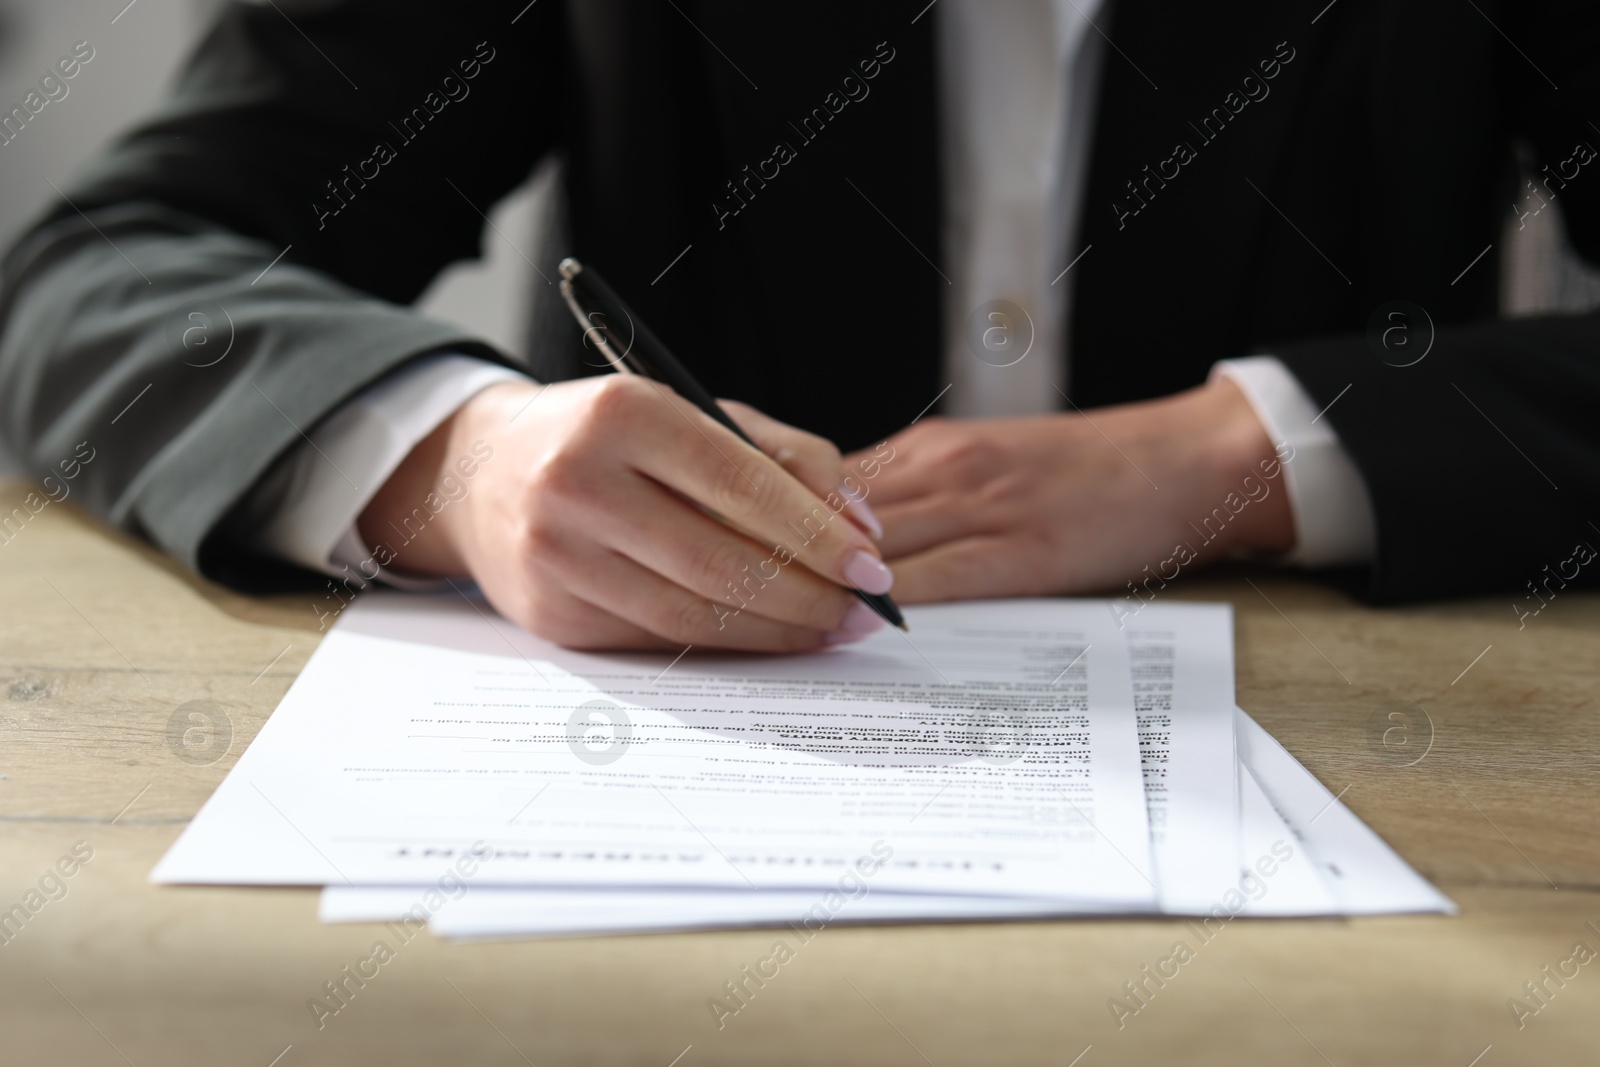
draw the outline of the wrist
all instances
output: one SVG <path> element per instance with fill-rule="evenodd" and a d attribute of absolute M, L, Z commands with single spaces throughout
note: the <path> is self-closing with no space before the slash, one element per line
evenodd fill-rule
<path fill-rule="evenodd" d="M 480 463 L 493 453 L 483 441 L 481 412 L 487 406 L 496 406 L 505 391 L 531 388 L 524 382 L 501 382 L 477 392 L 416 444 L 368 503 L 357 520 L 357 531 L 369 548 L 381 544 L 389 546 L 387 569 L 420 577 L 463 576 L 469 573 L 465 539 L 471 528 L 467 504 Z"/>
<path fill-rule="evenodd" d="M 1217 503 L 1234 515 L 1222 546 L 1226 552 L 1271 555 L 1289 552 L 1296 542 L 1293 511 L 1279 453 L 1248 398 L 1230 379 L 1220 376 L 1183 396 L 1191 399 L 1200 425 L 1201 459 L 1210 475 L 1206 480 Z"/>
<path fill-rule="evenodd" d="M 427 508 L 427 498 L 439 481 L 455 414 L 417 443 L 364 508 L 357 521 L 357 532 L 369 548 L 388 545 L 386 568 L 410 575 L 435 577 L 464 574 L 459 556 Z"/>

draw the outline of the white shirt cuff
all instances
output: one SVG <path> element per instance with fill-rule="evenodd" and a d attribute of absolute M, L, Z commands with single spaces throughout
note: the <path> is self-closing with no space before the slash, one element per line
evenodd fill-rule
<path fill-rule="evenodd" d="M 1297 538 L 1295 547 L 1278 561 L 1308 567 L 1369 563 L 1375 556 L 1376 524 L 1365 482 L 1329 422 L 1287 367 L 1272 355 L 1219 361 L 1212 369 L 1211 378 L 1226 377 L 1241 389 L 1275 445 L 1289 456 L 1282 464 Z"/>
<path fill-rule="evenodd" d="M 379 566 L 356 528 L 358 516 L 414 447 L 480 390 L 505 380 L 529 380 L 526 374 L 477 358 L 450 353 L 423 358 L 390 374 L 358 394 L 321 422 L 298 447 L 280 459 L 269 476 L 279 505 L 268 514 L 252 541 L 253 548 L 329 575 L 381 580 L 403 588 L 434 588 L 438 581 L 404 577 Z"/>

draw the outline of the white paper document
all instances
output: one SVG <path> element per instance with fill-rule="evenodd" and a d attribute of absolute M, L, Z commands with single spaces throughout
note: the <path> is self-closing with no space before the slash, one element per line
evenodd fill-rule
<path fill-rule="evenodd" d="M 1018 600 L 918 607 L 907 612 L 911 633 L 887 629 L 858 644 L 797 657 L 603 656 L 571 652 L 535 638 L 462 597 L 377 593 L 348 607 L 247 752 L 152 874 L 167 883 L 384 885 L 428 884 L 457 857 L 488 851 L 473 878 L 476 885 L 833 889 L 851 871 L 875 890 L 1064 899 L 1110 911 L 1151 910 L 1157 901 L 1127 642 L 1105 601 Z"/>
<path fill-rule="evenodd" d="M 1284 760 L 1293 765 L 1293 757 L 1280 748 L 1256 753 L 1256 761 L 1247 765 L 1242 759 L 1239 768 L 1240 796 L 1240 850 L 1238 854 L 1236 882 L 1198 914 L 1211 915 L 1219 904 L 1223 911 L 1242 916 L 1322 916 L 1338 914 L 1336 901 L 1321 877 L 1312 851 L 1317 825 L 1291 826 L 1281 815 L 1260 784 L 1261 776 L 1280 777 L 1298 767 L 1283 767 Z M 1267 765 L 1262 773 L 1251 769 L 1263 763 Z M 1386 847 L 1374 838 L 1376 847 Z"/>
<path fill-rule="evenodd" d="M 784 924 L 808 931 L 839 923 L 1014 919 L 1140 913 L 1226 918 L 1455 910 L 1234 703 L 1232 617 L 1227 605 L 1152 603 L 1120 625 L 1109 601 L 1029 599 L 913 607 L 910 628 L 807 656 L 600 655 L 571 652 L 535 638 L 465 596 L 376 593 L 348 607 L 253 744 L 151 875 L 159 883 L 322 885 L 326 921 L 392 920 L 455 937 L 543 936 Z"/>
<path fill-rule="evenodd" d="M 1257 769 L 1262 790 L 1275 809 L 1301 840 L 1334 904 L 1336 914 L 1457 913 L 1456 905 L 1430 884 L 1247 714 L 1238 712 L 1238 743 L 1241 762 Z"/>
<path fill-rule="evenodd" d="M 591 890 L 479 887 L 455 877 L 430 886 L 362 888 L 330 887 L 322 894 L 320 916 L 325 922 L 426 922 L 438 936 L 465 938 L 529 937 L 791 925 L 808 933 L 834 924 L 1051 918 L 1096 914 L 1098 909 L 1062 901 L 925 895 L 873 891 L 866 883 L 837 887 L 828 893 L 682 890 Z M 1239 731 L 1250 762 L 1240 761 L 1241 817 L 1240 849 L 1230 878 L 1215 886 L 1204 906 L 1161 910 L 1216 922 L 1238 917 L 1309 917 L 1404 911 L 1454 914 L 1455 905 L 1431 887 L 1244 713 L 1238 710 Z M 1292 797 L 1293 823 L 1285 818 L 1261 782 L 1270 783 L 1277 795 Z"/>
<path fill-rule="evenodd" d="M 1231 885 L 1240 832 L 1240 803 L 1235 766 L 1232 612 L 1228 604 L 1146 604 L 1123 634 L 1128 647 L 1152 849 L 1161 910 L 1175 914 L 1202 911 L 1215 901 L 1219 886 Z"/>
<path fill-rule="evenodd" d="M 522 937 L 791 925 L 805 932 L 837 924 L 1061 918 L 1101 914 L 1106 910 L 1087 902 L 986 896 L 949 896 L 878 891 L 862 880 L 821 892 L 670 889 L 536 889 L 472 885 L 471 880 L 455 878 L 442 885 L 399 887 L 329 887 L 323 892 L 318 915 L 326 922 L 425 922 L 437 936 L 467 938 Z M 1309 860 L 1303 858 L 1295 836 L 1263 798 L 1256 807 L 1251 846 L 1262 855 L 1286 857 L 1272 876 L 1242 874 L 1238 856 L 1224 857 L 1225 876 L 1211 887 L 1203 906 L 1159 910 L 1175 915 L 1328 914 L 1334 909 Z M 1299 911 L 1266 910 L 1267 895 L 1259 886 L 1270 887 L 1270 905 Z M 1261 791 L 1243 771 L 1256 797 Z"/>

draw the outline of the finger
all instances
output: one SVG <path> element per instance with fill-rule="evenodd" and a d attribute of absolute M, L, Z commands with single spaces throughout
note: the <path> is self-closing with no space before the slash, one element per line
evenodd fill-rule
<path fill-rule="evenodd" d="M 728 610 L 748 610 L 767 619 L 813 629 L 825 633 L 843 628 L 854 632 L 878 617 L 843 587 L 805 569 L 780 565 L 777 553 L 686 504 L 682 498 L 641 475 L 634 474 L 602 497 L 599 506 L 609 518 L 603 544 L 655 571 L 660 576 Z"/>
<path fill-rule="evenodd" d="M 758 447 L 815 494 L 824 499 L 831 493 L 837 493 L 848 501 L 844 513 L 876 540 L 884 531 L 873 510 L 865 501 L 866 490 L 846 477 L 847 472 L 837 447 L 826 439 L 781 422 L 748 405 L 733 400 L 720 400 L 720 404 Z"/>
<path fill-rule="evenodd" d="M 894 578 L 866 534 L 848 521 L 835 521 L 846 500 L 834 493 L 825 503 L 773 460 L 662 386 L 657 393 L 672 409 L 665 415 L 659 403 L 653 411 L 636 413 L 652 421 L 651 433 L 640 438 L 650 444 L 633 449 L 632 464 L 640 471 L 687 496 L 762 543 L 780 548 L 782 564 L 792 559 L 833 582 L 877 594 L 888 593 Z"/>
<path fill-rule="evenodd" d="M 828 636 L 818 630 L 777 622 L 746 611 L 714 603 L 667 580 L 641 564 L 610 551 L 568 578 L 570 592 L 619 618 L 628 619 L 671 644 L 756 652 L 801 652 L 818 650 L 828 644 Z"/>
<path fill-rule="evenodd" d="M 765 452 L 817 495 L 824 496 L 838 486 L 844 474 L 843 462 L 838 449 L 825 439 L 779 421 L 744 403 L 731 400 L 720 400 L 720 404 L 748 436 Z"/>
<path fill-rule="evenodd" d="M 885 535 L 879 546 L 886 560 L 895 561 L 920 553 L 944 543 L 976 535 L 1000 532 L 1004 527 L 982 507 L 948 493 L 913 498 L 907 501 L 888 504 L 883 507 Z"/>
<path fill-rule="evenodd" d="M 870 490 L 873 504 L 880 514 L 886 505 L 935 491 L 943 475 L 937 464 L 917 461 L 928 455 L 925 435 L 918 431 L 904 431 L 872 448 L 858 450 L 842 457 L 849 481 L 858 482 Z"/>
<path fill-rule="evenodd" d="M 675 650 L 682 647 L 557 588 L 541 588 L 537 594 L 537 599 L 518 603 L 504 595 L 502 589 L 489 581 L 481 584 L 487 598 L 499 613 L 535 635 L 567 648 L 593 650 Z"/>
<path fill-rule="evenodd" d="M 987 598 L 1026 595 L 1031 592 L 1029 567 L 1023 562 L 1025 556 L 1010 539 L 1001 536 L 981 535 L 948 542 L 923 552 L 896 561 L 896 600 L 901 603 L 920 603 L 982 597 Z"/>

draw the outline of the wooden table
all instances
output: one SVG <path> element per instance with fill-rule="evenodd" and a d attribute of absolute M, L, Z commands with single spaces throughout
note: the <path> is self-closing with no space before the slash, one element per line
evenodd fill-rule
<path fill-rule="evenodd" d="M 1176 921 L 1037 922 L 825 929 L 719 1031 L 706 1002 L 743 967 L 770 953 L 775 930 L 454 945 L 418 935 L 321 1030 L 306 1002 L 385 933 L 380 926 L 321 926 L 313 890 L 151 887 L 146 875 L 252 739 L 319 641 L 312 596 L 252 599 L 191 579 L 148 547 L 102 528 L 65 505 L 49 505 L 0 550 L 0 910 L 24 900 L 63 856 L 93 854 L 0 950 L 0 1062 L 11 1064 L 395 1064 L 938 1064 L 1437 1064 L 1594 1063 L 1600 1056 L 1600 959 L 1559 985 L 1549 978 L 1580 942 L 1600 953 L 1600 708 L 1595 697 L 1600 598 L 1563 593 L 1520 631 L 1508 598 L 1376 612 L 1322 585 L 1266 572 L 1194 578 L 1172 595 L 1236 605 L 1239 701 L 1354 810 L 1462 906 L 1460 917 L 1232 923 L 1119 1031 L 1106 1001 L 1188 932 Z M 1412 701 L 1413 746 L 1400 757 L 1381 737 L 1394 701 Z M 1541 979 L 1552 993 L 1520 1030 L 1507 1002 Z M 217 761 L 206 764 L 206 731 L 182 737 L 191 710 L 216 714 Z M 26 490 L 0 484 L 0 514 Z M 1430 717 L 1433 747 L 1411 767 L 1422 740 Z"/>

